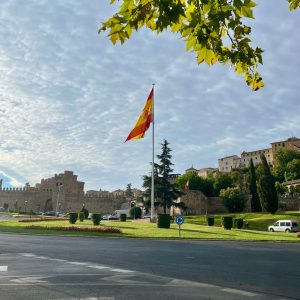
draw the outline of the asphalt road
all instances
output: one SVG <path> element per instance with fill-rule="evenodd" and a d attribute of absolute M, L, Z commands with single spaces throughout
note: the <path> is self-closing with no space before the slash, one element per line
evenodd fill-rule
<path fill-rule="evenodd" d="M 95 238 L 40 236 L 0 234 L 0 300 L 21 300 L 49 299 L 61 300 L 82 299 L 88 300 L 141 299 L 296 299 L 300 299 L 300 244 L 272 243 L 257 243 L 169 240 L 128 239 L 99 237 Z"/>

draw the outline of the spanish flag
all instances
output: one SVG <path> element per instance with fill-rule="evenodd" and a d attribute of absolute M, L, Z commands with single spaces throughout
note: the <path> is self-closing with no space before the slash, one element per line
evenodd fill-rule
<path fill-rule="evenodd" d="M 148 129 L 149 127 L 151 122 L 153 122 L 153 105 L 154 91 L 154 87 L 153 87 L 148 97 L 147 101 L 139 118 L 134 127 L 130 133 L 125 141 L 126 142 L 132 139 L 139 139 L 144 138 L 145 133 Z"/>

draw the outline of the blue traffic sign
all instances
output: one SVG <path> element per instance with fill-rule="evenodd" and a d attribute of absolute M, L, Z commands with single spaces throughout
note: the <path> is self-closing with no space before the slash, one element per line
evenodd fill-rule
<path fill-rule="evenodd" d="M 176 216 L 176 222 L 178 225 L 182 225 L 184 223 L 184 219 L 183 216 Z"/>

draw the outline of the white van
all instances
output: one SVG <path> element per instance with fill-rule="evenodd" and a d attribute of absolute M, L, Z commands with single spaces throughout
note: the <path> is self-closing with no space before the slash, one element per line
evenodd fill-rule
<path fill-rule="evenodd" d="M 127 218 L 130 217 L 129 209 L 125 210 L 116 210 L 110 215 L 106 215 L 101 218 L 104 220 L 119 220 L 121 214 L 126 214 Z"/>
<path fill-rule="evenodd" d="M 298 225 L 297 221 L 293 220 L 278 220 L 272 225 L 268 227 L 268 231 L 275 232 L 298 232 Z"/>

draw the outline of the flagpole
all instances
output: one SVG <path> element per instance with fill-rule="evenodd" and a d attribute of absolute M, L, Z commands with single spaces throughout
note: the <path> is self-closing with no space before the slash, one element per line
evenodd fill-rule
<path fill-rule="evenodd" d="M 151 186 L 151 219 L 155 218 L 154 217 L 154 88 L 155 84 L 151 84 L 153 85 L 153 94 L 152 111 L 152 169 Z"/>

